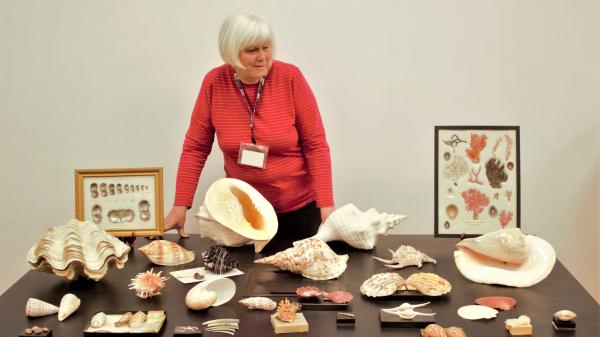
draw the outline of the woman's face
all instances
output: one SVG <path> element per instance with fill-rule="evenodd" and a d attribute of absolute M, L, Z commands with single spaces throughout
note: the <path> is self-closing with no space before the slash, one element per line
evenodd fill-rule
<path fill-rule="evenodd" d="M 271 43 L 258 43 L 256 44 L 252 44 L 247 46 L 240 51 L 239 57 L 242 64 L 246 69 L 236 68 L 236 72 L 240 78 L 245 83 L 257 83 L 260 79 L 262 77 L 266 76 L 270 70 L 272 65 L 272 54 Z"/>

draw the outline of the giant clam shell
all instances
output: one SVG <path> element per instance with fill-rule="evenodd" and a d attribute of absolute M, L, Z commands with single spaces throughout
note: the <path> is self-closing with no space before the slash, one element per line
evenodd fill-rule
<path fill-rule="evenodd" d="M 68 293 L 62 297 L 59 307 L 58 316 L 58 321 L 62 321 L 68 317 L 78 309 L 81 303 L 81 301 L 78 297 L 73 294 Z"/>
<path fill-rule="evenodd" d="M 463 249 L 468 249 L 473 252 L 498 261 L 519 265 L 523 264 L 529 253 L 530 248 L 524 235 L 519 228 L 505 228 L 473 238 L 465 239 L 456 244 L 456 247 Z"/>
<path fill-rule="evenodd" d="M 191 262 L 195 259 L 195 252 L 187 250 L 176 243 L 164 240 L 156 240 L 138 249 L 143 254 L 152 262 L 157 265 L 170 266 L 185 264 Z"/>
<path fill-rule="evenodd" d="M 264 247 L 276 234 L 278 227 L 277 217 L 274 208 L 259 192 L 250 185 L 243 181 L 231 178 L 223 178 L 214 182 L 206 192 L 205 201 L 196 216 L 199 220 L 200 231 L 201 237 L 206 237 L 221 245 L 237 247 L 253 241 L 255 248 L 255 252 L 260 252 Z"/>
<path fill-rule="evenodd" d="M 314 238 L 309 238 L 292 243 L 293 247 L 289 248 L 274 255 L 253 261 L 256 263 L 273 265 L 281 269 L 288 270 L 294 273 L 298 273 L 307 278 L 315 280 L 327 280 L 339 277 L 345 270 L 347 266 L 348 255 L 337 255 L 324 241 Z"/>
<path fill-rule="evenodd" d="M 369 297 L 381 297 L 391 295 L 395 292 L 402 287 L 405 281 L 399 274 L 395 273 L 379 273 L 372 276 L 366 280 L 361 284 L 360 289 L 361 293 Z"/>
<path fill-rule="evenodd" d="M 97 281 L 104 277 L 110 266 L 115 266 L 121 270 L 128 258 L 129 246 L 125 244 L 90 222 L 82 222 L 72 218 L 65 225 L 53 227 L 46 232 L 38 243 L 30 248 L 27 259 L 31 266 L 39 271 L 53 273 L 71 280 L 83 274 L 89 278 Z"/>
<path fill-rule="evenodd" d="M 355 248 L 368 250 L 373 249 L 377 241 L 378 235 L 385 235 L 388 231 L 401 222 L 406 219 L 406 215 L 379 213 L 376 209 L 372 208 L 364 212 L 360 211 L 354 204 L 346 204 L 333 212 L 319 228 L 317 234 L 313 237 L 327 242 L 336 240 L 345 242 Z"/>
<path fill-rule="evenodd" d="M 483 258 L 460 249 L 454 252 L 454 259 L 457 267 L 464 277 L 474 282 L 489 284 L 497 284 L 515 287 L 527 287 L 536 284 L 546 278 L 552 270 L 556 259 L 556 255 L 552 246 L 544 240 L 536 236 L 526 235 L 527 244 L 530 248 L 528 256 L 522 265 L 518 266 Z"/>
<path fill-rule="evenodd" d="M 32 317 L 38 317 L 50 315 L 57 313 L 60 309 L 58 307 L 49 303 L 33 298 L 29 298 L 26 304 L 25 312 L 27 316 Z"/>
<path fill-rule="evenodd" d="M 451 284 L 445 279 L 436 274 L 432 273 L 417 273 L 410 275 L 406 281 L 406 288 L 409 290 L 416 290 L 428 296 L 440 296 L 450 292 L 452 288 Z"/>

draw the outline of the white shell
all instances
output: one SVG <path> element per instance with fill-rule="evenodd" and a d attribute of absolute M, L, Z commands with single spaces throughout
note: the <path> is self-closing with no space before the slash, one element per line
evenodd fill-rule
<path fill-rule="evenodd" d="M 518 318 L 514 319 L 509 319 L 505 320 L 505 325 L 511 327 L 521 327 L 530 326 L 531 324 L 531 320 L 528 316 L 524 315 L 520 315 Z"/>
<path fill-rule="evenodd" d="M 187 306 L 191 309 L 196 310 L 201 310 L 213 306 L 219 306 L 228 302 L 235 295 L 236 287 L 235 282 L 227 278 L 220 278 L 205 282 L 200 283 L 195 286 L 187 293 L 185 301 Z"/>
<path fill-rule="evenodd" d="M 205 237 L 225 246 L 240 246 L 250 242 L 254 242 L 255 252 L 260 252 L 264 247 L 276 234 L 278 227 L 277 217 L 273 207 L 255 188 L 243 181 L 231 178 L 223 178 L 214 182 L 206 192 L 205 201 L 196 216 L 199 220 L 199 229 L 201 237 Z"/>
<path fill-rule="evenodd" d="M 421 269 L 423 262 L 427 262 L 435 264 L 437 263 L 436 260 L 410 246 L 405 245 L 401 245 L 396 251 L 389 250 L 392 254 L 392 260 L 387 260 L 376 257 L 373 258 L 382 262 L 387 263 L 385 266 L 390 268 L 399 269 L 403 268 L 407 266 L 416 266 Z"/>
<path fill-rule="evenodd" d="M 106 314 L 102 312 L 99 312 L 93 316 L 90 323 L 90 327 L 95 328 L 99 328 L 103 326 L 106 321 L 107 316 L 106 315 Z"/>
<path fill-rule="evenodd" d="M 386 235 L 387 232 L 406 218 L 406 215 L 379 213 L 376 209 L 372 208 L 364 212 L 360 211 L 354 204 L 346 204 L 333 212 L 319 228 L 318 232 L 314 237 L 327 242 L 336 240 L 345 242 L 355 248 L 368 250 L 373 249 L 377 241 L 378 235 Z"/>
<path fill-rule="evenodd" d="M 381 311 L 396 315 L 402 318 L 407 319 L 411 319 L 417 316 L 433 316 L 437 313 L 425 313 L 414 311 L 414 309 L 428 305 L 431 302 L 427 302 L 422 304 L 414 305 L 408 303 L 404 303 L 397 307 L 386 309 L 381 309 Z"/>
<path fill-rule="evenodd" d="M 459 308 L 457 312 L 459 316 L 465 319 L 472 320 L 485 319 L 489 319 L 497 317 L 498 311 L 496 309 L 481 305 L 467 305 Z"/>
<path fill-rule="evenodd" d="M 73 294 L 68 293 L 62 297 L 59 308 L 58 317 L 59 321 L 62 321 L 68 317 L 78 309 L 81 303 L 81 300 Z"/>
<path fill-rule="evenodd" d="M 360 289 L 361 293 L 369 297 L 379 297 L 391 295 L 397 290 L 402 288 L 405 281 L 399 274 L 395 273 L 379 273 L 372 276 L 366 280 L 361 284 Z"/>
<path fill-rule="evenodd" d="M 257 309 L 270 311 L 275 309 L 277 305 L 277 303 L 271 299 L 266 297 L 251 297 L 240 300 L 239 302 L 250 309 Z"/>
<path fill-rule="evenodd" d="M 195 252 L 187 250 L 179 245 L 173 242 L 165 240 L 155 240 L 150 243 L 137 249 L 143 254 L 154 264 L 166 266 L 172 266 L 184 264 L 191 262 L 195 259 Z"/>
<path fill-rule="evenodd" d="M 38 317 L 50 315 L 57 313 L 60 309 L 58 307 L 49 303 L 33 298 L 29 298 L 26 304 L 25 312 L 27 316 L 32 317 Z"/>
<path fill-rule="evenodd" d="M 538 283 L 547 277 L 552 270 L 556 259 L 556 255 L 552 246 L 544 240 L 535 236 L 527 235 L 526 238 L 530 247 L 530 251 L 526 261 L 520 266 L 513 265 L 481 259 L 463 250 L 458 250 L 454 252 L 454 259 L 457 267 L 464 277 L 474 282 L 488 284 L 496 284 L 517 287 L 528 287 Z"/>
<path fill-rule="evenodd" d="M 281 269 L 288 270 L 294 273 L 298 273 L 307 278 L 315 280 L 327 280 L 339 277 L 345 270 L 347 266 L 348 255 L 337 255 L 324 241 L 314 238 L 309 238 L 292 243 L 293 247 L 289 248 L 274 255 L 253 261 L 256 263 L 273 265 Z"/>
<path fill-rule="evenodd" d="M 83 222 L 73 219 L 68 221 L 65 225 L 53 227 L 48 230 L 37 244 L 31 247 L 28 253 L 27 260 L 32 267 L 40 271 L 53 273 L 71 280 L 82 274 L 97 281 L 101 279 L 107 273 L 109 266 L 114 265 L 121 270 L 128 258 L 129 246 L 125 244 L 90 222 Z"/>
<path fill-rule="evenodd" d="M 568 310 L 562 310 L 555 312 L 553 316 L 559 320 L 564 321 L 570 321 L 577 317 L 576 313 L 572 311 Z"/>
<path fill-rule="evenodd" d="M 456 244 L 456 247 L 463 249 L 468 249 L 498 261 L 518 265 L 523 264 L 528 257 L 530 248 L 524 235 L 519 228 L 505 228 L 473 238 L 465 239 Z"/>

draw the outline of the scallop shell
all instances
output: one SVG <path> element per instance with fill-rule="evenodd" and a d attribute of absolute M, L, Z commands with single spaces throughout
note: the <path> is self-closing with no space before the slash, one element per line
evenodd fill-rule
<path fill-rule="evenodd" d="M 391 295 L 401 288 L 405 281 L 399 274 L 395 273 L 380 273 L 372 276 L 361 284 L 360 289 L 361 293 L 369 297 L 380 297 L 387 296 Z"/>
<path fill-rule="evenodd" d="M 144 299 L 155 296 L 161 294 L 161 290 L 166 286 L 165 281 L 168 279 L 165 277 L 161 277 L 162 270 L 157 273 L 153 273 L 153 269 L 142 273 L 138 273 L 135 278 L 133 278 L 129 288 L 135 290 L 137 296 Z"/>
<path fill-rule="evenodd" d="M 406 282 L 406 286 L 408 290 L 416 290 L 428 296 L 440 296 L 446 294 L 450 292 L 452 288 L 451 284 L 445 279 L 436 274 L 432 273 L 417 273 L 410 275 Z"/>
<path fill-rule="evenodd" d="M 130 327 L 134 329 L 139 328 L 145 323 L 147 319 L 147 315 L 143 312 L 141 311 L 137 311 L 131 318 L 128 324 L 129 326 Z"/>
<path fill-rule="evenodd" d="M 474 238 L 465 239 L 456 244 L 456 247 L 469 250 L 470 251 L 498 261 L 518 265 L 522 265 L 526 260 L 529 254 L 530 248 L 525 236 L 519 228 L 505 228 Z"/>
<path fill-rule="evenodd" d="M 114 324 L 116 327 L 120 327 L 127 326 L 133 315 L 131 312 L 127 312 L 121 316 Z"/>
<path fill-rule="evenodd" d="M 156 240 L 138 249 L 143 254 L 154 264 L 166 266 L 172 266 L 184 264 L 191 262 L 195 259 L 195 252 L 187 250 L 176 243 L 164 240 Z"/>
<path fill-rule="evenodd" d="M 509 297 L 493 296 L 491 297 L 482 297 L 475 300 L 475 304 L 483 305 L 497 309 L 505 311 L 513 309 L 517 303 L 516 299 Z"/>
<path fill-rule="evenodd" d="M 422 337 L 447 337 L 445 333 L 445 329 L 441 326 L 437 324 L 430 324 L 425 327 L 425 328 L 421 330 Z"/>
<path fill-rule="evenodd" d="M 373 249 L 376 244 L 379 235 L 386 235 L 387 232 L 405 219 L 406 215 L 379 213 L 376 209 L 372 208 L 364 212 L 360 211 L 354 204 L 346 204 L 333 212 L 319 228 L 317 233 L 314 237 L 326 242 L 333 241 L 344 241 L 351 246 L 355 248 L 368 250 Z"/>
<path fill-rule="evenodd" d="M 97 281 L 104 277 L 110 266 L 115 266 L 121 270 L 128 258 L 130 247 L 90 222 L 82 222 L 72 218 L 64 225 L 51 228 L 46 232 L 38 243 L 30 248 L 27 259 L 30 265 L 39 271 L 53 273 L 71 280 L 81 275 L 85 275 L 89 278 Z"/>
<path fill-rule="evenodd" d="M 78 309 L 81 303 L 81 300 L 73 294 L 68 293 L 62 297 L 59 307 L 58 316 L 58 321 L 62 321 L 68 317 Z"/>
<path fill-rule="evenodd" d="M 421 269 L 423 263 L 426 262 L 436 264 L 436 260 L 432 258 L 411 246 L 402 245 L 395 251 L 388 249 L 392 254 L 392 260 L 387 260 L 376 257 L 372 257 L 387 264 L 385 266 L 390 268 L 399 269 L 403 268 L 407 266 L 416 266 Z"/>
<path fill-rule="evenodd" d="M 95 328 L 99 328 L 103 326 L 105 324 L 107 316 L 106 314 L 102 312 L 98 312 L 98 313 L 94 315 L 91 319 L 90 323 L 90 327 Z"/>
<path fill-rule="evenodd" d="M 255 248 L 255 252 L 260 252 L 264 247 L 276 234 L 278 227 L 278 221 L 274 208 L 255 188 L 243 181 L 231 178 L 223 178 L 214 182 L 206 192 L 205 201 L 196 216 L 199 220 L 199 230 L 202 237 L 206 237 L 221 245 L 237 247 L 253 241 Z"/>
<path fill-rule="evenodd" d="M 472 320 L 485 319 L 489 319 L 497 317 L 498 311 L 496 309 L 481 305 L 467 305 L 458 309 L 457 313 L 461 317 L 465 319 Z"/>
<path fill-rule="evenodd" d="M 27 316 L 32 317 L 38 317 L 50 315 L 57 313 L 60 309 L 58 307 L 49 303 L 33 298 L 29 298 L 26 304 L 25 312 Z"/>
<path fill-rule="evenodd" d="M 454 327 L 449 327 L 445 329 L 446 336 L 449 337 L 467 337 L 463 329 L 462 328 Z"/>
<path fill-rule="evenodd" d="M 561 321 L 570 321 L 577 317 L 576 313 L 572 311 L 568 310 L 561 310 L 557 312 L 552 315 L 557 319 Z"/>
<path fill-rule="evenodd" d="M 275 309 L 277 305 L 278 304 L 274 301 L 266 297 L 250 297 L 241 300 L 238 302 L 250 309 L 257 309 L 270 311 Z"/>
<path fill-rule="evenodd" d="M 273 265 L 281 269 L 289 270 L 294 273 L 298 273 L 307 278 L 315 280 L 327 280 L 339 277 L 345 270 L 347 266 L 348 255 L 337 255 L 324 241 L 314 238 L 308 238 L 293 243 L 293 247 L 277 253 L 274 255 L 253 261 L 256 263 Z"/>
<path fill-rule="evenodd" d="M 202 253 L 203 262 L 204 262 L 205 269 L 213 272 L 217 274 L 222 274 L 227 272 L 237 267 L 238 263 L 230 257 L 229 252 L 221 245 L 217 245 L 211 247 L 206 251 Z"/>
<path fill-rule="evenodd" d="M 334 303 L 339 304 L 343 304 L 348 303 L 353 300 L 353 295 L 350 293 L 343 291 L 336 291 L 329 293 L 325 293 L 323 294 L 325 299 L 329 300 Z"/>

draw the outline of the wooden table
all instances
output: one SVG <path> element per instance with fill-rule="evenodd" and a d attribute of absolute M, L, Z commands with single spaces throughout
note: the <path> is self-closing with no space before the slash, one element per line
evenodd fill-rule
<path fill-rule="evenodd" d="M 457 269 L 453 260 L 453 245 L 458 240 L 420 235 L 398 235 L 382 237 L 373 251 L 354 250 L 343 243 L 330 243 L 331 247 L 339 254 L 350 253 L 348 267 L 338 280 L 313 281 L 294 274 L 269 272 L 269 266 L 254 264 L 253 260 L 279 250 L 281 246 L 267 247 L 268 251 L 256 255 L 250 247 L 232 248 L 232 254 L 246 274 L 232 278 L 237 286 L 236 295 L 231 301 L 222 306 L 203 311 L 189 311 L 184 303 L 185 294 L 194 284 L 185 285 L 171 277 L 160 296 L 144 300 L 137 297 L 127 286 L 135 274 L 149 269 L 162 270 L 165 277 L 169 271 L 203 266 L 199 254 L 213 243 L 197 236 L 181 240 L 176 235 L 166 235 L 165 239 L 174 241 L 189 249 L 197 252 L 197 260 L 184 266 L 172 267 L 153 266 L 137 249 L 148 242 L 140 237 L 135 241 L 136 249 L 122 270 L 111 269 L 103 280 L 98 282 L 87 280 L 68 281 L 57 276 L 32 270 L 27 273 L 0 297 L 0 325 L 3 336 L 17 336 L 21 330 L 32 325 L 47 326 L 52 329 L 55 337 L 79 336 L 93 314 L 98 311 L 129 311 L 162 309 L 167 311 L 167 320 L 160 336 L 171 336 L 175 325 L 200 325 L 203 321 L 219 318 L 240 318 L 240 329 L 236 336 L 274 336 L 268 312 L 247 309 L 237 302 L 243 296 L 262 289 L 281 290 L 293 289 L 301 285 L 312 285 L 327 289 L 339 289 L 351 292 L 355 297 L 349 308 L 356 316 L 355 328 L 337 328 L 335 320 L 336 311 L 304 311 L 310 330 L 303 336 L 420 336 L 417 329 L 381 328 L 377 309 L 400 305 L 400 301 L 374 301 L 361 296 L 359 289 L 362 282 L 373 274 L 391 270 L 370 256 L 389 257 L 388 248 L 396 249 L 401 243 L 411 245 L 437 259 L 437 265 L 425 264 L 420 271 L 437 273 L 451 282 L 453 288 L 443 301 L 432 302 L 428 307 L 437 313 L 436 320 L 440 325 L 463 327 L 469 337 L 509 336 L 504 327 L 504 320 L 524 314 L 531 318 L 534 336 L 599 336 L 600 307 L 558 260 L 551 274 L 543 282 L 528 288 L 514 288 L 473 283 L 462 276 Z M 467 321 L 455 314 L 459 307 L 473 303 L 475 298 L 493 295 L 514 297 L 519 301 L 515 310 L 500 313 L 497 318 L 485 321 Z M 56 315 L 37 318 L 26 318 L 24 311 L 27 298 L 33 297 L 58 305 L 62 296 L 70 291 L 83 300 L 80 309 L 63 322 L 59 322 Z M 577 313 L 577 330 L 573 333 L 556 333 L 551 324 L 552 314 L 559 309 L 570 309 Z M 404 278 L 419 270 L 415 267 L 408 267 L 398 271 Z M 228 336 L 223 334 L 205 333 L 205 336 Z"/>

